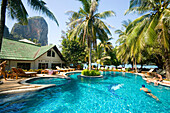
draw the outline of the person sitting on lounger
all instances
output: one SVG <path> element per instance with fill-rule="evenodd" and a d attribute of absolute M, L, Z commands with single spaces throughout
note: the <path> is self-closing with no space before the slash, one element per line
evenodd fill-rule
<path fill-rule="evenodd" d="M 140 88 L 140 92 L 142 90 L 150 96 L 155 99 L 159 101 L 159 100 L 156 96 L 151 93 L 151 89 L 150 92 L 146 87 L 145 89 L 145 85 L 142 85 L 142 88 Z"/>
<path fill-rule="evenodd" d="M 157 81 L 162 82 L 163 81 L 162 76 L 159 74 L 156 75 L 159 77 L 159 80 Z"/>

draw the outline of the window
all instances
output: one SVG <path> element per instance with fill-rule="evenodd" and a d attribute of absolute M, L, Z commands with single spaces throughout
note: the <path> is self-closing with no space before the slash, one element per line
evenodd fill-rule
<path fill-rule="evenodd" d="M 56 52 L 52 51 L 52 57 L 55 57 L 55 53 Z"/>
<path fill-rule="evenodd" d="M 51 51 L 50 49 L 47 53 L 47 56 L 51 57 Z"/>
<path fill-rule="evenodd" d="M 56 65 L 57 66 L 61 67 L 61 63 L 52 63 L 51 66 L 52 69 L 56 69 Z"/>
<path fill-rule="evenodd" d="M 48 67 L 48 63 L 39 63 L 38 65 L 38 69 L 47 69 Z"/>
<path fill-rule="evenodd" d="M 17 63 L 17 68 L 22 68 L 23 69 L 30 70 L 31 64 L 32 63 Z"/>

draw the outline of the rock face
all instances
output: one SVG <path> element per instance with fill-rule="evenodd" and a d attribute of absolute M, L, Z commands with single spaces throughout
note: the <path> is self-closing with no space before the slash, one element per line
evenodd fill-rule
<path fill-rule="evenodd" d="M 5 24 L 4 31 L 3 37 L 4 36 L 6 38 L 8 38 L 10 36 L 9 31 L 7 26 Z"/>
<path fill-rule="evenodd" d="M 13 35 L 17 35 L 27 39 L 31 38 L 33 41 L 33 39 L 37 39 L 42 46 L 43 44 L 43 46 L 48 44 L 48 40 L 47 36 L 48 32 L 48 26 L 46 22 L 43 17 L 37 16 L 36 17 L 32 17 L 28 19 L 28 25 L 21 25 L 17 23 L 15 23 L 11 31 L 12 36 Z"/>

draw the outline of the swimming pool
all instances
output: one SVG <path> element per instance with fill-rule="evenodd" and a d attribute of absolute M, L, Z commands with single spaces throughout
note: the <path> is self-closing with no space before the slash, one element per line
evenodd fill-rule
<path fill-rule="evenodd" d="M 38 92 L 33 92 L 17 94 L 0 96 L 0 112 L 7 112 L 14 113 L 12 112 L 43 113 L 74 113 L 76 112 L 81 113 L 94 113 L 98 112 L 103 113 L 131 113 L 145 113 L 143 112 L 150 113 L 166 113 L 170 112 L 170 88 L 162 86 L 157 86 L 157 87 L 152 84 L 148 84 L 143 80 L 141 76 L 138 76 L 130 73 L 112 72 L 106 72 L 102 73 L 104 78 L 89 79 L 85 78 L 81 78 L 77 77 L 81 73 L 77 73 L 70 76 L 72 80 L 67 84 L 57 87 L 48 88 Z M 139 90 L 144 83 L 148 89 L 149 88 L 155 96 L 157 96 L 160 100 L 160 102 L 150 97 L 144 92 Z M 56 82 L 52 81 L 51 84 L 53 84 Z M 41 79 L 40 81 L 35 81 L 41 83 Z"/>

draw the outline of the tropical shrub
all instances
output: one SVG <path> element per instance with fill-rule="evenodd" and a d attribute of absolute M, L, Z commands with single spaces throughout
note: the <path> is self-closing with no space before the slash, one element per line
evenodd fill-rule
<path fill-rule="evenodd" d="M 91 70 L 90 72 L 90 76 L 95 76 L 95 70 Z"/>
<path fill-rule="evenodd" d="M 81 74 L 83 75 L 90 76 L 99 76 L 100 74 L 100 72 L 96 70 L 92 70 L 90 71 L 86 69 L 84 70 L 83 70 Z"/>
<path fill-rule="evenodd" d="M 33 72 L 33 69 L 30 69 L 29 72 Z"/>

